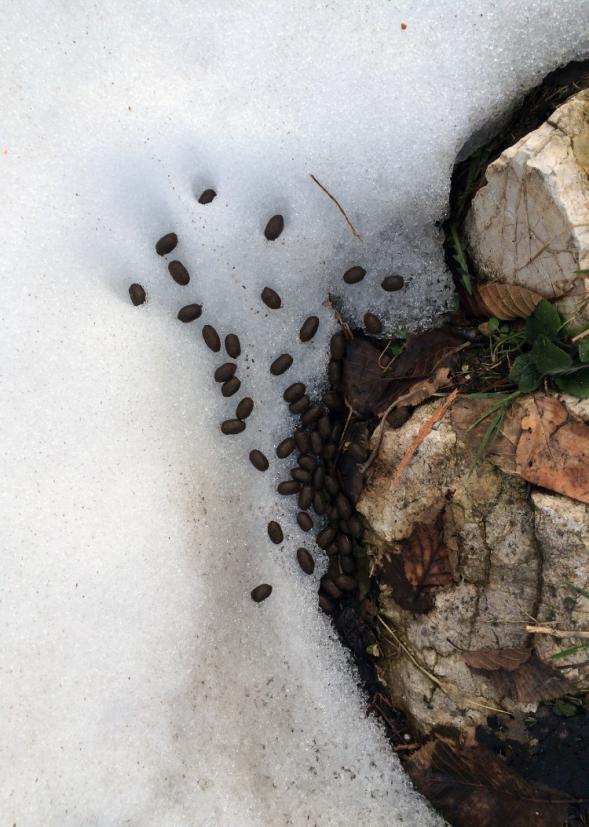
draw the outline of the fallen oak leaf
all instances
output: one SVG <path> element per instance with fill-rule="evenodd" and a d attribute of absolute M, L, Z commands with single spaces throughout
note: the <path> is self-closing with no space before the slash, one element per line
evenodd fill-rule
<path fill-rule="evenodd" d="M 571 684 L 557 669 L 541 660 L 531 648 L 517 648 L 495 649 L 486 648 L 467 652 L 464 655 L 465 663 L 472 669 L 486 673 L 488 679 L 500 695 L 514 699 L 521 703 L 535 703 L 561 697 L 572 690 Z"/>
<path fill-rule="evenodd" d="M 410 757 L 405 765 L 409 775 L 415 786 L 454 827 L 504 827 L 505 823 L 512 827 L 561 827 L 566 818 L 569 800 L 559 792 L 539 784 L 529 782 L 493 753 L 480 746 L 465 747 L 440 739 L 428 743 Z"/>
<path fill-rule="evenodd" d="M 564 405 L 554 397 L 536 395 L 522 402 L 524 413 L 521 417 L 521 433 L 515 453 L 515 470 L 518 475 L 529 482 L 589 504 L 589 426 L 571 416 Z"/>
<path fill-rule="evenodd" d="M 540 294 L 527 288 L 498 282 L 489 282 L 477 286 L 474 291 L 478 306 L 490 316 L 503 321 L 511 321 L 519 318 L 524 319 L 529 317 L 543 298 Z"/>
<path fill-rule="evenodd" d="M 485 671 L 493 671 L 501 669 L 508 671 L 513 671 L 530 659 L 533 650 L 517 648 L 498 649 L 482 648 L 484 649 L 468 651 L 464 655 L 464 660 L 469 667 Z"/>

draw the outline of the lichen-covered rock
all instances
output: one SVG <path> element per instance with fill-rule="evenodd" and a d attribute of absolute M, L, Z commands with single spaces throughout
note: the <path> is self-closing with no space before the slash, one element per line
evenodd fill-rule
<path fill-rule="evenodd" d="M 581 271 L 589 268 L 589 90 L 583 90 L 561 105 L 544 124 L 507 149 L 486 170 L 486 183 L 475 195 L 465 223 L 465 229 L 472 257 L 479 271 L 485 278 L 530 288 L 548 298 L 563 297 L 558 306 L 565 316 L 570 316 L 582 309 L 583 314 L 589 319 L 589 308 L 583 305 L 589 281 Z"/>
<path fill-rule="evenodd" d="M 383 626 L 383 655 L 379 669 L 394 702 L 404 709 L 417 725 L 425 730 L 438 723 L 462 727 L 486 720 L 490 708 L 512 710 L 530 708 L 498 681 L 496 675 L 468 668 L 464 653 L 475 650 L 535 649 L 548 670 L 555 672 L 550 656 L 574 642 L 527 634 L 526 627 L 535 618 L 539 625 L 549 621 L 562 629 L 575 630 L 587 619 L 578 614 L 583 598 L 570 587 L 585 587 L 589 582 L 589 507 L 560 496 L 535 492 L 530 500 L 526 483 L 483 460 L 472 470 L 473 454 L 453 426 L 452 415 L 446 415 L 423 442 L 398 485 L 391 484 L 394 472 L 419 430 L 439 403 L 421 406 L 401 429 L 386 431 L 379 455 L 357 507 L 367 520 L 366 541 L 371 562 L 381 586 L 380 611 L 388 629 Z M 443 514 L 443 542 L 452 549 L 454 572 L 453 580 L 433 590 L 433 610 L 424 613 L 408 610 L 404 602 L 395 600 L 391 561 L 401 554 L 417 523 L 431 525 Z M 587 668 L 561 670 L 561 674 L 579 680 L 588 676 Z M 567 666 L 576 660 L 561 661 Z"/>

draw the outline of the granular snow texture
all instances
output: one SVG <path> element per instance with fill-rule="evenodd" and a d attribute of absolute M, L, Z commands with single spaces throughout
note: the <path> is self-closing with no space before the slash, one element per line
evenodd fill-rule
<path fill-rule="evenodd" d="M 2 409 L 0 447 L 3 462 L 0 693 L 2 712 L 0 802 L 3 824 L 25 827 L 100 825 L 248 827 L 256 825 L 431 825 L 438 819 L 409 786 L 379 727 L 365 716 L 365 703 L 348 660 L 316 603 L 317 578 L 302 575 L 293 554 L 304 541 L 293 519 L 292 504 L 274 494 L 290 463 L 275 460 L 273 448 L 291 426 L 280 392 L 295 379 L 319 383 L 334 322 L 322 302 L 331 291 L 356 320 L 368 309 L 387 315 L 390 327 L 429 322 L 452 297 L 436 224 L 444 215 L 452 166 L 460 147 L 553 67 L 586 53 L 589 10 L 587 0 L 440 0 L 436 2 L 260 0 L 106 0 L 102 3 L 28 0 L 4 5 L 2 13 L 0 99 Z M 211 374 L 222 359 L 206 350 L 199 331 L 205 321 L 242 337 L 239 377 L 256 405 L 245 434 L 226 438 L 218 429 L 241 396 L 223 400 Z M 187 288 L 174 284 L 153 246 L 158 237 L 173 230 L 181 239 L 175 253 L 193 276 Z M 308 176 L 312 173 L 340 200 L 363 239 L 354 238 L 334 204 Z M 310 312 L 321 317 L 320 331 L 310 345 L 298 342 L 297 329 Z M 179 306 L 202 301 L 204 318 L 187 326 L 175 320 Z M 288 374 L 272 379 L 267 366 L 285 350 L 296 359 Z M 265 284 L 281 292 L 284 308 L 270 312 L 258 298 Z M 268 243 L 262 229 L 275 212 L 285 215 L 284 233 Z M 246 459 L 254 446 L 272 457 L 271 470 L 261 475 Z M 279 519 L 287 536 L 281 547 L 270 545 L 265 529 L 269 519 Z M 378 285 L 390 273 L 405 276 L 406 290 L 386 295 Z M 131 281 L 145 285 L 149 302 L 133 308 L 126 292 Z M 363 283 L 345 287 L 341 274 L 356 263 L 368 270 Z M 256 606 L 248 594 L 261 581 L 274 585 L 272 597 Z M 195 199 L 208 186 L 219 193 L 206 207 Z"/>

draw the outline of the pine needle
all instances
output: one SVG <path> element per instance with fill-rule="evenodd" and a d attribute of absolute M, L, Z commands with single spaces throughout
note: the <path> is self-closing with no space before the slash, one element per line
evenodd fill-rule
<path fill-rule="evenodd" d="M 310 178 L 321 188 L 336 205 L 340 212 L 343 216 L 351 231 L 354 236 L 361 240 L 361 235 L 357 231 L 348 217 L 344 209 L 337 200 L 318 180 L 313 174 L 310 174 Z"/>

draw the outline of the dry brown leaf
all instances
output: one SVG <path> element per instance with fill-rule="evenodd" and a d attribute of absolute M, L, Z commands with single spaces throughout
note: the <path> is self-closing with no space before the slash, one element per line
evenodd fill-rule
<path fill-rule="evenodd" d="M 443 512 L 441 512 L 433 525 L 418 523 L 409 538 L 402 542 L 400 552 L 395 554 L 380 567 L 379 580 L 392 588 L 394 600 L 403 608 L 416 613 L 425 613 L 433 609 L 433 594 L 436 590 L 450 585 L 454 580 L 454 571 L 449 550 L 443 540 Z"/>
<path fill-rule="evenodd" d="M 543 297 L 538 293 L 527 288 L 495 282 L 478 285 L 475 289 L 477 304 L 485 313 L 498 319 L 507 321 L 520 318 L 524 319 L 530 316 Z"/>
<path fill-rule="evenodd" d="M 449 384 L 450 376 L 450 369 L 446 367 L 436 369 L 432 378 L 416 382 L 408 392 L 399 396 L 396 402 L 397 407 L 411 406 L 413 407 L 418 405 L 425 401 L 438 392 L 439 389 Z"/>
<path fill-rule="evenodd" d="M 483 649 L 464 653 L 464 660 L 470 668 L 485 672 L 500 696 L 514 699 L 521 703 L 535 703 L 561 697 L 571 691 L 572 687 L 567 679 L 554 667 L 541 661 L 531 649 Z"/>
<path fill-rule="evenodd" d="M 530 659 L 532 653 L 530 649 L 519 649 L 515 648 L 505 649 L 492 649 L 487 648 L 483 649 L 470 651 L 465 653 L 464 659 L 468 666 L 472 668 L 487 671 L 493 671 L 501 669 L 508 671 L 513 671 Z"/>
<path fill-rule="evenodd" d="M 515 469 L 517 474 L 527 481 L 589 504 L 589 427 L 569 414 L 565 406 L 554 397 L 537 395 L 526 399 L 522 403 L 524 413 L 521 419 L 521 434 L 517 446 L 515 458 Z"/>
<path fill-rule="evenodd" d="M 529 782 L 493 753 L 480 746 L 474 747 L 461 746 L 441 739 L 427 744 L 415 753 L 405 764 L 409 775 L 418 791 L 422 793 L 453 827 L 533 827 L 562 827 L 568 811 L 568 804 L 563 794 L 542 785 Z"/>

